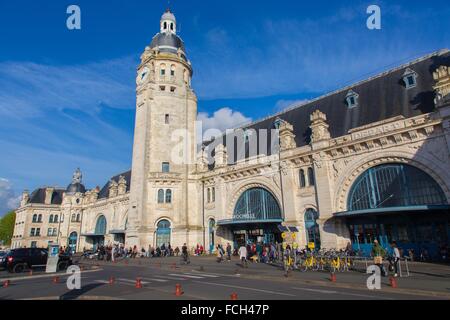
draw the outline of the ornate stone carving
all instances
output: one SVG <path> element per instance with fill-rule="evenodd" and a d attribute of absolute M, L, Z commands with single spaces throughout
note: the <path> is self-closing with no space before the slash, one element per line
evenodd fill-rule
<path fill-rule="evenodd" d="M 126 192 L 127 186 L 127 182 L 124 176 L 121 175 L 119 178 L 118 185 L 118 194 L 121 195 L 125 194 Z"/>
<path fill-rule="evenodd" d="M 293 126 L 287 122 L 283 120 L 282 119 L 279 123 L 279 129 L 280 147 L 281 151 L 292 149 L 297 147 L 295 140 L 295 135 L 293 132 Z"/>
<path fill-rule="evenodd" d="M 437 68 L 435 72 L 433 72 L 433 77 L 436 82 L 436 83 L 433 87 L 436 93 L 436 104 L 439 105 L 443 102 L 445 101 L 450 102 L 450 71 L 448 66 L 441 66 Z"/>
<path fill-rule="evenodd" d="M 81 183 L 82 181 L 82 174 L 80 168 L 77 168 L 75 172 L 73 173 L 72 184 Z"/>
<path fill-rule="evenodd" d="M 313 143 L 321 141 L 330 139 L 331 137 L 329 130 L 329 126 L 326 122 L 327 119 L 325 114 L 320 111 L 321 110 L 316 110 L 316 111 L 312 113 L 310 117 L 311 123 L 310 127 L 312 131 L 312 136 L 311 138 Z"/>
<path fill-rule="evenodd" d="M 118 194 L 118 184 L 115 180 L 111 179 L 109 183 L 109 197 L 116 197 Z"/>
<path fill-rule="evenodd" d="M 197 155 L 197 169 L 199 172 L 203 172 L 208 170 L 208 159 L 206 149 L 202 149 Z"/>
<path fill-rule="evenodd" d="M 228 160 L 227 151 L 224 145 L 223 144 L 219 144 L 215 149 L 215 158 L 214 156 L 215 161 L 215 165 L 217 168 L 221 168 L 226 166 L 228 164 Z"/>

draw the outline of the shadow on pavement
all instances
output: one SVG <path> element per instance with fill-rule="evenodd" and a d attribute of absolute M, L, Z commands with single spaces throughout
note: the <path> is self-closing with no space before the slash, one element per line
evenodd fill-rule
<path fill-rule="evenodd" d="M 79 298 L 88 292 L 97 288 L 104 285 L 105 284 L 98 283 L 96 284 L 91 284 L 84 286 L 79 290 L 74 290 L 70 291 L 59 297 L 59 300 L 74 300 Z"/>

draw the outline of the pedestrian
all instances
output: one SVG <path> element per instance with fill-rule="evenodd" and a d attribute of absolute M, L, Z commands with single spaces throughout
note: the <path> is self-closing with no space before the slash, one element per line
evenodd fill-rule
<path fill-rule="evenodd" d="M 115 260 L 116 246 L 114 245 L 111 250 L 111 260 L 114 264 Z"/>
<path fill-rule="evenodd" d="M 247 259 L 247 249 L 245 245 L 243 244 L 242 244 L 238 251 L 240 258 L 240 259 L 242 263 L 242 267 L 247 268 L 248 268 Z"/>
<path fill-rule="evenodd" d="M 385 276 L 386 276 L 386 272 L 384 268 L 383 261 L 383 257 L 385 256 L 386 252 L 381 246 L 378 241 L 379 240 L 374 240 L 373 246 L 372 249 L 372 254 L 374 258 L 374 264 L 378 266 L 380 269 L 382 275 Z"/>
<path fill-rule="evenodd" d="M 396 241 L 391 242 L 391 246 L 393 250 L 393 259 L 394 273 L 394 277 L 398 277 L 398 275 L 400 259 L 401 256 L 399 250 L 397 246 Z"/>
<path fill-rule="evenodd" d="M 231 255 L 232 249 L 230 243 L 227 243 L 226 251 L 227 255 L 227 261 L 230 262 L 231 262 Z"/>
<path fill-rule="evenodd" d="M 176 257 L 178 257 L 180 252 L 180 251 L 179 247 L 176 247 L 174 251 Z"/>

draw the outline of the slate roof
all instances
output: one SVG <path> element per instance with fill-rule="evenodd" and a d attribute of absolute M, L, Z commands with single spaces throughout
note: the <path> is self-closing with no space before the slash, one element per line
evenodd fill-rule
<path fill-rule="evenodd" d="M 31 193 L 28 203 L 37 204 L 44 204 L 45 202 L 45 198 L 46 188 L 38 188 Z M 63 189 L 55 189 L 52 196 L 51 204 L 54 205 L 59 205 L 62 203 L 62 199 L 63 193 L 66 191 Z"/>
<path fill-rule="evenodd" d="M 131 184 L 131 170 L 130 170 L 123 173 L 117 175 L 111 178 L 110 180 L 115 180 L 113 181 L 118 182 L 121 175 L 124 176 L 125 179 L 127 183 L 127 187 L 126 192 L 129 192 Z M 109 180 L 100 191 L 99 194 L 98 199 L 108 198 L 109 196 Z"/>
<path fill-rule="evenodd" d="M 432 74 L 439 65 L 450 66 L 450 50 L 441 50 L 434 53 L 352 85 L 312 100 L 303 105 L 292 108 L 242 127 L 240 129 L 255 129 L 258 134 L 258 129 L 268 129 L 268 145 L 270 145 L 270 130 L 274 128 L 274 122 L 278 117 L 292 124 L 294 128 L 295 139 L 298 147 L 310 144 L 310 114 L 318 109 L 326 114 L 332 139 L 347 134 L 350 129 L 397 116 L 412 117 L 431 112 L 435 109 L 434 100 L 436 94 L 433 90 L 434 80 Z M 415 88 L 406 89 L 402 76 L 408 67 L 417 73 L 417 84 Z M 350 109 L 346 103 L 346 95 L 351 89 L 359 95 L 359 106 Z M 220 143 L 220 138 L 212 142 L 204 142 L 204 144 L 213 147 Z M 268 150 L 270 156 L 270 146 Z M 222 142 L 226 145 L 226 141 Z"/>

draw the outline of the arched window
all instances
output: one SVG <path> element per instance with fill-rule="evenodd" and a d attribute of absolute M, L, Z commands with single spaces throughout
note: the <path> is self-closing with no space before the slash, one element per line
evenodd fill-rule
<path fill-rule="evenodd" d="M 209 222 L 209 241 L 210 251 L 211 253 L 214 249 L 215 243 L 215 221 L 214 219 L 210 219 Z"/>
<path fill-rule="evenodd" d="M 71 218 L 71 222 L 75 222 L 76 216 L 75 214 L 72 214 Z"/>
<path fill-rule="evenodd" d="M 276 199 L 270 192 L 263 188 L 253 188 L 244 192 L 237 201 L 234 211 L 233 220 L 240 220 L 282 220 L 282 216 L 280 208 Z"/>
<path fill-rule="evenodd" d="M 165 68 L 166 68 L 165 64 L 161 64 L 161 67 L 160 72 L 161 76 L 165 76 Z"/>
<path fill-rule="evenodd" d="M 215 202 L 215 187 L 212 187 L 212 193 L 211 198 L 212 202 Z"/>
<path fill-rule="evenodd" d="M 107 224 L 106 218 L 102 215 L 97 219 L 95 230 L 95 234 L 98 235 L 104 235 L 106 234 Z"/>
<path fill-rule="evenodd" d="M 78 237 L 77 232 L 72 232 L 69 237 L 68 242 L 68 246 L 70 249 L 72 253 L 76 252 L 77 239 Z"/>
<path fill-rule="evenodd" d="M 423 171 L 415 167 L 405 164 L 386 164 L 371 168 L 364 172 L 354 183 L 350 191 L 348 201 L 348 211 L 393 207 L 428 205 L 440 205 L 447 204 L 445 194 L 433 178 Z"/>
<path fill-rule="evenodd" d="M 167 203 L 171 203 L 172 201 L 172 190 L 168 189 L 166 191 L 165 198 L 165 202 Z"/>
<path fill-rule="evenodd" d="M 76 222 L 80 222 L 80 214 L 78 213 L 76 217 Z"/>
<path fill-rule="evenodd" d="M 54 220 L 53 221 L 54 223 L 58 223 L 59 216 L 58 215 L 54 215 Z"/>
<path fill-rule="evenodd" d="M 164 22 L 163 25 L 163 30 L 166 30 L 167 28 L 167 22 Z"/>
<path fill-rule="evenodd" d="M 311 168 L 308 168 L 307 173 L 308 171 L 308 178 L 309 186 L 314 186 L 315 184 L 315 179 L 314 172 L 313 168 L 309 167 Z"/>
<path fill-rule="evenodd" d="M 171 225 L 169 221 L 167 220 L 162 220 L 157 223 L 156 239 L 156 246 L 160 248 L 163 244 L 167 247 L 170 243 L 171 228 L 170 230 Z"/>
<path fill-rule="evenodd" d="M 52 228 L 48 228 L 47 236 L 52 236 L 53 234 L 53 230 L 52 232 L 53 229 Z"/>
<path fill-rule="evenodd" d="M 158 203 L 164 203 L 164 191 L 163 189 L 159 189 L 158 192 Z"/>
<path fill-rule="evenodd" d="M 35 223 L 37 222 L 37 214 L 34 214 L 32 218 L 32 222 Z"/>
<path fill-rule="evenodd" d="M 53 217 L 54 217 L 52 213 L 49 218 L 49 223 L 53 223 L 54 222 Z"/>
<path fill-rule="evenodd" d="M 320 234 L 319 225 L 317 224 L 317 220 L 319 216 L 316 210 L 312 209 L 307 209 L 305 213 L 305 226 L 307 241 L 309 243 L 314 243 L 315 245 L 315 249 L 319 251 L 321 243 L 320 240 Z"/>
<path fill-rule="evenodd" d="M 36 222 L 42 222 L 42 214 L 39 214 L 38 217 L 38 221 Z"/>
<path fill-rule="evenodd" d="M 207 188 L 207 203 L 210 203 L 211 201 L 211 192 L 210 188 Z"/>
<path fill-rule="evenodd" d="M 53 233 L 52 231 L 53 236 L 57 236 L 57 228 L 53 228 Z"/>
<path fill-rule="evenodd" d="M 170 74 L 173 78 L 175 75 L 175 69 L 176 69 L 175 65 L 171 65 L 171 69 Z"/>
<path fill-rule="evenodd" d="M 300 169 L 299 174 L 300 188 L 305 188 L 306 186 L 306 184 L 305 173 L 303 169 Z"/>
<path fill-rule="evenodd" d="M 174 28 L 174 24 L 172 22 L 170 25 L 170 28 L 173 32 Z"/>

